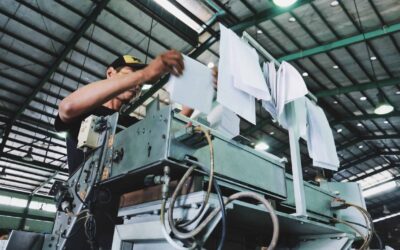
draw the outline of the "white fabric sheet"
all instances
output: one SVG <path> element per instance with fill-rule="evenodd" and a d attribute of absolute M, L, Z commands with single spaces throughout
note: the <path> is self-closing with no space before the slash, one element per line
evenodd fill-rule
<path fill-rule="evenodd" d="M 286 62 L 282 62 L 278 70 L 277 74 L 277 78 L 276 87 L 277 85 L 276 94 L 276 106 L 278 119 L 279 123 L 283 125 L 287 124 L 285 115 L 284 114 L 285 105 L 295 100 L 305 96 L 309 92 L 303 79 L 301 75 L 293 66 Z"/>
<path fill-rule="evenodd" d="M 171 75 L 168 83 L 166 88 L 170 93 L 170 97 L 172 101 L 176 102 L 200 111 L 207 114 L 211 111 L 212 105 L 212 100 L 214 95 L 214 91 L 212 81 L 212 74 L 211 69 L 199 62 L 187 56 L 183 55 L 184 59 L 185 68 L 182 75 L 178 77 Z"/>
<path fill-rule="evenodd" d="M 307 99 L 305 101 L 307 113 L 307 143 L 308 151 L 310 156 L 313 160 L 313 165 L 319 167 L 337 171 L 340 163 L 337 155 L 336 148 L 333 135 L 328 121 L 323 110 L 312 102 Z"/>
<path fill-rule="evenodd" d="M 231 65 L 234 58 L 230 52 L 230 30 L 220 24 L 221 33 L 220 44 L 220 58 L 219 63 L 218 82 L 217 101 L 221 104 L 228 108 L 232 111 L 239 115 L 253 124 L 256 124 L 255 103 L 255 98 L 247 93 L 244 92 L 234 87 L 234 78 L 233 76 L 234 70 Z"/>
<path fill-rule="evenodd" d="M 235 113 L 223 106 L 223 105 L 219 104 L 213 109 L 207 117 L 207 121 L 210 123 L 210 127 L 211 127 L 217 130 L 222 133 L 230 139 L 240 134 L 240 119 Z"/>
<path fill-rule="evenodd" d="M 231 55 L 232 61 L 230 59 L 231 65 L 234 70 L 232 73 L 234 80 L 234 86 L 239 89 L 258 99 L 265 100 L 270 100 L 271 98 L 266 82 L 259 64 L 259 58 L 257 53 L 255 49 L 251 47 L 234 33 L 230 30 L 228 30 L 230 40 L 229 41 L 229 47 Z"/>

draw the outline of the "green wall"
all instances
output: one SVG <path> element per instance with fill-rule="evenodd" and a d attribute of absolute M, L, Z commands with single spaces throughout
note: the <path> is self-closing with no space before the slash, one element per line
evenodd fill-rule
<path fill-rule="evenodd" d="M 55 213 L 50 212 L 41 210 L 33 209 L 29 209 L 28 211 L 24 229 L 26 231 L 40 232 L 47 233 L 52 231 L 53 224 Z M 25 208 L 5 205 L 0 204 L 0 229 L 19 229 L 19 226 L 22 220 L 22 216 L 24 215 Z M 6 190 L 0 190 L 0 195 L 18 198 L 28 200 L 29 196 L 28 194 Z M 39 196 L 34 196 L 31 201 L 50 203 L 54 203 L 53 199 L 45 197 Z"/>

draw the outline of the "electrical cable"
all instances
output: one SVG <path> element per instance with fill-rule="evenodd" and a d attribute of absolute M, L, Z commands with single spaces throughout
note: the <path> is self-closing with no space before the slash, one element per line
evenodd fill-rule
<path fill-rule="evenodd" d="M 216 192 L 221 210 L 222 229 L 221 236 L 220 240 L 218 244 L 218 250 L 222 250 L 226 237 L 227 220 L 226 219 L 226 211 L 224 202 L 221 190 L 220 189 L 216 180 L 214 178 L 213 181 L 213 185 Z M 209 174 L 209 173 L 206 167 L 200 163 L 189 159 L 186 159 L 186 161 L 199 167 L 205 172 Z"/>
<path fill-rule="evenodd" d="M 251 198 L 257 200 L 262 203 L 270 214 L 273 225 L 273 233 L 271 241 L 268 247 L 269 250 L 273 250 L 277 244 L 279 236 L 279 223 L 278 218 L 274 210 L 269 202 L 262 196 L 258 194 L 250 192 L 238 192 L 228 197 L 224 202 L 225 206 L 231 202 L 238 199 L 245 198 Z M 205 220 L 199 225 L 194 229 L 188 232 L 183 233 L 176 230 L 177 234 L 173 231 L 175 236 L 181 239 L 186 239 L 193 238 L 203 230 L 212 219 L 217 215 L 221 208 L 217 207 L 211 212 Z M 171 209 L 169 209 L 168 212 L 168 221 L 172 231 L 173 222 L 171 219 L 170 213 Z M 170 208 L 174 205 L 173 199 L 170 203 Z"/>
<path fill-rule="evenodd" d="M 376 231 L 373 232 L 373 233 L 377 239 L 378 240 L 379 248 L 381 250 L 383 250 L 383 246 L 382 241 L 380 237 Z M 360 223 L 350 221 L 346 220 L 343 221 L 345 221 L 352 224 L 362 227 L 366 229 L 370 229 L 368 227 Z"/>
<path fill-rule="evenodd" d="M 336 218 L 332 218 L 332 219 L 334 222 L 343 224 L 349 227 L 354 231 L 362 238 L 363 238 L 364 241 L 363 246 L 366 240 L 366 236 L 360 232 L 360 230 L 353 226 L 353 225 L 346 221 L 341 220 Z M 364 248 L 360 247 L 360 250 Z"/>
<path fill-rule="evenodd" d="M 221 209 L 221 207 L 216 208 L 211 212 L 207 218 L 200 223 L 197 227 L 192 230 L 188 232 L 182 232 L 178 230 L 174 224 L 173 215 L 174 206 L 177 198 L 178 193 L 179 193 L 187 179 L 189 177 L 196 167 L 197 166 L 191 166 L 186 172 L 179 182 L 171 198 L 171 199 L 168 211 L 168 222 L 172 232 L 177 238 L 182 239 L 189 239 L 193 238 L 198 234 L 211 222 Z M 255 199 L 261 202 L 266 208 L 270 213 L 271 219 L 273 223 L 273 234 L 272 239 L 268 248 L 270 250 L 274 249 L 277 243 L 279 236 L 279 224 L 278 219 L 270 203 L 263 197 L 255 193 L 247 192 L 240 192 L 230 196 L 224 203 L 226 205 L 232 201 L 238 199 L 246 197 Z M 198 127 L 196 130 L 198 131 L 202 131 L 206 137 L 210 147 L 210 159 L 211 161 L 209 187 L 213 182 L 214 163 L 213 154 L 213 149 L 211 139 L 211 137 L 208 132 L 205 131 Z M 164 214 L 163 212 L 162 216 L 163 218 Z"/>
<path fill-rule="evenodd" d="M 182 250 L 192 250 L 198 247 L 197 243 L 195 242 L 189 247 L 184 247 L 179 245 L 173 240 L 168 232 L 167 233 L 165 222 L 165 215 L 166 199 L 163 199 L 161 206 L 160 215 L 160 219 L 162 226 L 162 231 L 164 236 L 168 243 L 174 247 L 175 249 Z"/>
<path fill-rule="evenodd" d="M 204 209 L 208 202 L 208 201 L 211 191 L 213 183 L 214 175 L 214 167 L 215 169 L 214 162 L 214 150 L 212 142 L 211 137 L 208 131 L 203 130 L 200 126 L 196 126 L 198 127 L 195 127 L 195 131 L 197 131 L 203 133 L 206 139 L 209 146 L 210 156 L 210 162 L 209 181 L 206 195 L 205 197 L 197 215 L 195 216 L 190 220 L 184 223 L 178 225 L 178 227 L 185 227 L 191 224 L 198 219 L 198 218 L 202 213 Z"/>
<path fill-rule="evenodd" d="M 337 198 L 339 199 L 336 199 L 344 204 L 346 208 L 348 207 L 352 207 L 359 211 L 362 215 L 364 219 L 367 230 L 368 230 L 368 234 L 365 236 L 363 236 L 364 241 L 360 248 L 362 250 L 367 249 L 372 239 L 373 235 L 375 232 L 372 218 L 368 211 L 364 208 L 358 205 L 351 203 L 346 202 L 345 200 Z M 336 219 L 333 220 L 339 221 L 339 222 L 344 224 L 350 222 L 343 221 Z"/>
<path fill-rule="evenodd" d="M 372 233 L 368 233 L 368 236 L 366 242 L 362 245 L 362 249 L 366 249 L 369 245 L 370 241 L 371 241 L 374 230 L 374 227 L 372 218 L 368 212 L 367 210 L 360 206 L 352 203 L 349 203 L 345 202 L 346 205 L 349 206 L 356 208 L 363 216 L 367 225 L 369 225 L 369 229 L 371 232 Z"/>

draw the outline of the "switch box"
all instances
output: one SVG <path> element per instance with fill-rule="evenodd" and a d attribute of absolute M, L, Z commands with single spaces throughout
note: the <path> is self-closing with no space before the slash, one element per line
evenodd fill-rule
<path fill-rule="evenodd" d="M 95 131 L 96 124 L 99 118 L 95 115 L 91 115 L 85 119 L 81 124 L 80 130 L 78 136 L 78 141 L 77 148 L 82 149 L 85 147 L 88 148 L 93 149 L 97 147 L 98 147 L 98 143 L 100 134 L 99 133 Z"/>

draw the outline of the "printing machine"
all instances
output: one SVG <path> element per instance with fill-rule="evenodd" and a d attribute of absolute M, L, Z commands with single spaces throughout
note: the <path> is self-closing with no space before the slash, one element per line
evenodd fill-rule
<path fill-rule="evenodd" d="M 170 233 L 170 228 L 165 218 L 165 228 L 160 221 L 160 210 L 168 188 L 172 192 L 190 165 L 189 161 L 198 163 L 207 169 L 196 169 L 184 185 L 183 189 L 174 206 L 174 218 L 176 222 L 188 220 L 196 216 L 207 193 L 206 188 L 210 179 L 209 174 L 211 162 L 209 146 L 202 133 L 196 133 L 193 128 L 200 126 L 203 130 L 210 131 L 214 150 L 215 178 L 225 198 L 237 192 L 251 192 L 268 199 L 274 210 L 269 211 L 256 200 L 248 199 L 236 200 L 226 205 L 227 234 L 224 249 L 263 249 L 271 240 L 273 229 L 271 213 L 277 216 L 279 223 L 279 239 L 275 249 L 349 249 L 363 239 L 350 227 L 336 223 L 338 220 L 358 223 L 367 227 L 363 216 L 355 209 L 343 207 L 344 201 L 366 208 L 358 183 L 322 182 L 320 186 L 303 182 L 307 215 L 297 215 L 294 178 L 285 172 L 285 161 L 271 154 L 254 150 L 251 146 L 239 140 L 231 139 L 199 122 L 182 116 L 174 112 L 170 106 L 161 107 L 157 99 L 148 106 L 145 118 L 132 126 L 122 129 L 117 126 L 118 114 L 105 117 L 90 117 L 86 127 L 87 131 L 80 131 L 80 145 L 86 152 L 87 156 L 83 165 L 58 192 L 57 199 L 58 209 L 52 233 L 45 235 L 41 249 L 45 250 L 66 249 L 86 249 L 88 237 L 94 249 L 97 241 L 106 241 L 106 246 L 100 249 L 195 249 L 189 245 L 195 240 L 180 240 Z M 220 212 L 196 238 L 197 248 L 215 249 L 221 236 Z M 186 228 L 187 232 L 194 229 L 212 210 L 219 207 L 218 195 L 213 191 L 200 217 L 191 225 Z M 14 246 L 24 250 L 23 242 L 10 241 L 8 250 Z M 114 213 L 106 214 L 113 209 L 106 208 L 102 211 L 103 205 L 114 200 Z M 355 226 L 363 235 L 368 233 L 364 227 Z M 169 199 L 165 206 L 169 210 Z"/>

